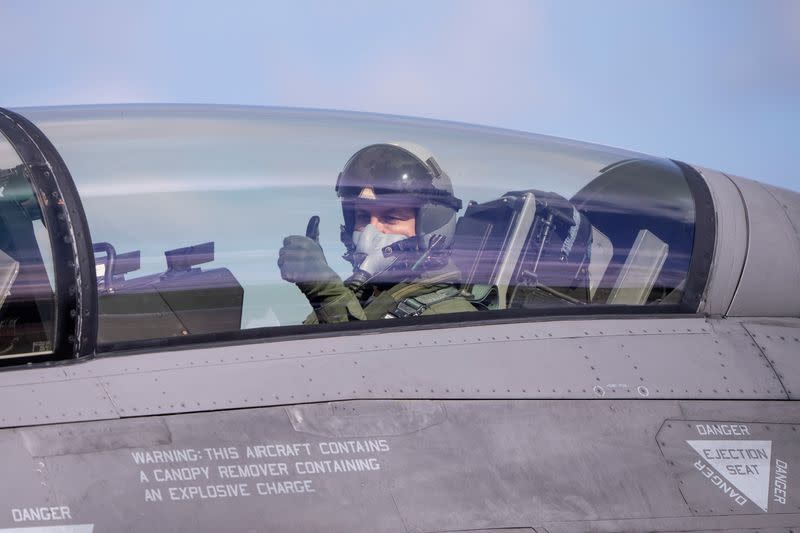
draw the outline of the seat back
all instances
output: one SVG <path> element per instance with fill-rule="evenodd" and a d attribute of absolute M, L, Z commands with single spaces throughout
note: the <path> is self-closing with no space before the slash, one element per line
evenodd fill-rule
<path fill-rule="evenodd" d="M 588 302 L 588 270 L 591 241 L 591 227 L 586 217 L 576 210 L 570 202 L 555 193 L 528 190 L 508 192 L 497 200 L 481 204 L 471 203 L 458 223 L 453 251 L 453 259 L 464 275 L 465 288 L 473 293 L 483 306 L 494 309 L 539 307 L 556 303 L 578 304 Z M 481 295 L 492 296 L 491 302 Z"/>
<path fill-rule="evenodd" d="M 589 277 L 589 298 L 591 302 L 594 299 L 595 293 L 599 287 L 614 254 L 614 249 L 610 240 L 606 235 L 596 228 L 592 227 L 591 257 L 588 269 Z"/>
<path fill-rule="evenodd" d="M 608 298 L 608 304 L 615 304 L 641 305 L 645 303 L 660 273 L 669 252 L 669 246 L 663 241 L 646 229 L 642 229 L 638 233 L 634 243 Z"/>

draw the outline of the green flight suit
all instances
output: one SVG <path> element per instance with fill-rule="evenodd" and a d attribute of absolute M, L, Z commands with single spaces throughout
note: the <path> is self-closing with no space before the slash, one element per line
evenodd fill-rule
<path fill-rule="evenodd" d="M 339 280 L 323 282 L 314 290 L 317 301 L 321 301 L 303 323 L 306 324 L 347 322 L 353 320 L 369 320 L 387 318 L 394 318 L 398 308 L 419 311 L 413 314 L 426 315 L 475 311 L 477 310 L 455 287 L 460 277 L 459 271 L 452 267 L 446 268 L 428 273 L 416 279 L 399 283 L 383 291 L 363 305 L 354 293 Z"/>

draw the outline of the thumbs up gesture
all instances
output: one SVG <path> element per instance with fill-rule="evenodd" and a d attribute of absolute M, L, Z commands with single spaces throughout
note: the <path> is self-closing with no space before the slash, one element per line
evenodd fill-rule
<path fill-rule="evenodd" d="M 319 227 L 320 217 L 315 215 L 310 218 L 306 230 L 306 237 L 311 239 L 318 243 L 319 243 Z"/>
<path fill-rule="evenodd" d="M 282 247 L 279 252 L 278 265 L 283 279 L 297 284 L 301 291 L 306 292 L 319 282 L 327 282 L 341 278 L 328 266 L 324 253 L 319 243 L 319 216 L 312 216 L 307 226 L 305 236 L 297 235 L 288 236 L 284 239 Z"/>

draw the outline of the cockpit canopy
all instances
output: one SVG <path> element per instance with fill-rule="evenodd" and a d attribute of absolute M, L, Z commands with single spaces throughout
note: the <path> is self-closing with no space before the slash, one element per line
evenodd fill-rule
<path fill-rule="evenodd" d="M 532 313 L 597 312 L 621 306 L 642 306 L 685 312 L 695 244 L 697 211 L 687 167 L 671 161 L 615 149 L 523 133 L 457 124 L 347 113 L 213 106 L 100 107 L 26 110 L 26 114 L 56 146 L 76 185 L 92 237 L 99 308 L 98 344 L 107 346 L 204 334 L 232 334 L 244 330 L 300 325 L 312 309 L 297 287 L 280 279 L 277 253 L 286 235 L 303 234 L 310 216 L 320 216 L 319 239 L 329 265 L 344 279 L 353 272 L 340 240 L 342 210 L 335 189 L 338 175 L 349 158 L 365 146 L 402 140 L 426 147 L 452 182 L 456 197 L 463 199 L 451 257 L 463 276 L 459 288 L 478 309 L 500 314 L 509 310 Z M 0 140 L 0 287 L 5 295 L 0 323 L 0 356 L 46 351 L 53 324 L 53 261 L 35 192 L 7 138 Z"/>

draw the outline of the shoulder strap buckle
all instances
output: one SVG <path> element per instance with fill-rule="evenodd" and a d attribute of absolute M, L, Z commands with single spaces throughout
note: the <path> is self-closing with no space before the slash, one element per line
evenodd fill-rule
<path fill-rule="evenodd" d="M 407 298 L 400 301 L 395 309 L 387 313 L 383 318 L 404 318 L 412 316 L 421 316 L 430 307 L 435 304 L 448 299 L 454 296 L 460 292 L 456 287 L 446 287 L 437 291 L 430 293 Z"/>

